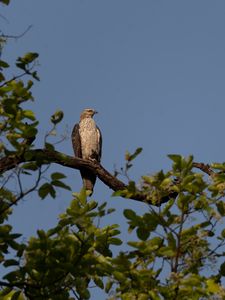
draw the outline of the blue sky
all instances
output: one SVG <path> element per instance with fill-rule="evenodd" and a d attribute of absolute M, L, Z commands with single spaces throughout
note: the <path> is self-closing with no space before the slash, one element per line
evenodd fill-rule
<path fill-rule="evenodd" d="M 40 121 L 38 147 L 50 126 L 49 117 L 56 109 L 62 109 L 65 114 L 59 133 L 68 128 L 69 136 L 73 126 L 79 119 L 79 114 L 83 108 L 92 107 L 99 111 L 96 120 L 103 133 L 103 152 L 102 165 L 111 172 L 115 165 L 119 168 L 124 162 L 125 150 L 133 151 L 138 147 L 143 147 L 143 152 L 137 159 L 131 173 L 132 178 L 138 180 L 142 174 L 151 174 L 159 170 L 171 168 L 167 154 L 178 153 L 185 156 L 191 154 L 195 155 L 195 160 L 207 163 L 224 161 L 225 145 L 224 133 L 225 89 L 225 2 L 221 0 L 214 1 L 206 0 L 190 1 L 122 0 L 69 0 L 65 1 L 53 0 L 43 1 L 25 0 L 13 1 L 8 7 L 0 6 L 2 14 L 7 20 L 0 18 L 1 29 L 4 34 L 21 34 L 29 25 L 33 25 L 31 30 L 21 39 L 9 41 L 5 47 L 2 58 L 11 62 L 26 52 L 33 51 L 40 53 L 38 72 L 42 81 L 35 84 L 33 91 L 36 100 L 33 107 Z M 35 195 L 20 203 L 10 221 L 28 237 L 39 228 L 48 228 L 54 225 L 58 214 L 64 210 L 71 198 L 69 193 L 60 192 L 57 201 L 53 200 L 39 201 Z M 127 207 L 146 212 L 146 205 L 118 198 L 111 198 L 111 191 L 98 180 L 93 197 L 100 201 L 107 201 L 110 207 L 116 207 L 117 211 L 112 221 L 121 223 L 123 229 L 125 222 L 122 217 L 122 210 Z M 74 191 L 79 191 L 81 184 L 79 173 L 75 170 L 66 170 L 68 181 L 72 186 Z M 71 143 L 69 138 L 57 147 L 57 150 L 73 155 Z M 53 166 L 52 170 L 63 170 L 58 166 Z"/>

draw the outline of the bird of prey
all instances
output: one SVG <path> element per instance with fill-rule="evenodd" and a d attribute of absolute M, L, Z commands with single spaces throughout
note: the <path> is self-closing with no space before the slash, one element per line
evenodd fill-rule
<path fill-rule="evenodd" d="M 93 117 L 97 112 L 94 110 L 89 108 L 83 110 L 81 114 L 79 123 L 75 125 L 73 129 L 71 139 L 72 137 L 72 142 L 75 155 L 80 158 L 90 160 L 95 160 L 100 162 L 102 149 L 102 137 L 101 133 L 94 120 Z M 83 187 L 88 191 L 90 196 L 93 192 L 93 190 L 96 180 L 96 175 L 90 171 L 85 169 L 80 170 L 80 171 L 83 182 Z"/>

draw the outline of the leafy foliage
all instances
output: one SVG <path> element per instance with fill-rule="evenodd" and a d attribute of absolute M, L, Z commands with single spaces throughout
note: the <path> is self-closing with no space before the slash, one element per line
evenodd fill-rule
<path fill-rule="evenodd" d="M 26 265 L 19 268 L 20 279 L 16 270 L 7 275 L 8 281 L 13 283 L 16 279 L 17 282 L 26 281 L 26 288 L 25 293 L 27 297 L 38 299 L 68 299 L 70 290 L 73 286 L 83 299 L 89 299 L 88 285 L 90 281 L 96 282 L 98 286 L 103 287 L 102 276 L 108 274 L 111 268 L 110 262 L 112 254 L 109 248 L 110 244 L 114 244 L 115 237 L 119 232 L 115 226 L 108 226 L 101 229 L 95 226 L 92 219 L 102 217 L 108 213 L 101 207 L 97 210 L 97 203 L 93 201 L 87 202 L 86 194 L 84 191 L 80 194 L 76 194 L 71 204 L 65 213 L 60 216 L 60 220 L 57 226 L 51 229 L 46 232 L 42 230 L 37 231 L 38 236 L 30 239 L 29 244 L 26 248 L 25 258 L 26 260 Z"/>
<path fill-rule="evenodd" d="M 136 229 L 137 241 L 127 242 L 134 249 L 127 253 L 122 253 L 112 261 L 116 266 L 116 272 L 110 281 L 111 287 L 117 282 L 116 293 L 117 297 L 123 299 L 129 299 L 133 297 L 137 299 L 225 299 L 225 290 L 221 284 L 224 273 L 224 255 L 225 236 L 223 227 L 219 225 L 224 215 L 224 204 L 221 200 L 224 189 L 218 188 L 218 181 L 222 174 L 216 175 L 210 185 L 205 181 L 203 175 L 192 171 L 193 156 L 185 159 L 178 155 L 169 155 L 173 162 L 173 169 L 165 175 L 162 171 L 154 176 L 143 176 L 142 188 L 144 193 L 149 192 L 154 196 L 155 191 L 161 195 L 164 189 L 173 182 L 172 178 L 176 176 L 176 185 L 172 187 L 179 193 L 177 199 L 171 199 L 162 207 L 157 208 L 149 207 L 149 211 L 140 216 L 131 209 L 125 209 L 124 214 L 128 221 L 130 232 Z M 220 268 L 215 268 L 215 261 L 218 265 L 222 262 Z"/>

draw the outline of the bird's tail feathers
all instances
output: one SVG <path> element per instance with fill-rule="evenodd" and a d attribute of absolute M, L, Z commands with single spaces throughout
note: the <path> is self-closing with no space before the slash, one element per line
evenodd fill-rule
<path fill-rule="evenodd" d="M 91 196 L 93 193 L 93 189 L 94 187 L 92 182 L 88 179 L 83 179 L 83 185 L 87 192 L 88 191 L 89 192 L 89 196 Z"/>
<path fill-rule="evenodd" d="M 93 174 L 89 172 L 85 171 L 84 172 L 82 169 L 81 174 L 83 181 L 83 185 L 86 190 L 90 192 L 89 195 L 90 196 L 92 195 L 94 187 L 96 180 L 96 176 Z"/>

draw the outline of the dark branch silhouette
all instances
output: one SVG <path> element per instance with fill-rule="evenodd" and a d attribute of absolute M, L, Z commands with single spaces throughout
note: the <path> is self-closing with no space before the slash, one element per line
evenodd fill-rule
<path fill-rule="evenodd" d="M 55 163 L 70 168 L 79 170 L 84 169 L 89 170 L 93 173 L 105 184 L 114 191 L 121 191 L 125 190 L 129 187 L 117 178 L 111 174 L 100 164 L 96 161 L 92 160 L 86 160 L 75 157 L 69 156 L 60 152 L 46 149 L 37 149 L 33 150 L 30 150 L 18 156 L 16 152 L 6 157 L 0 158 L 0 174 L 10 170 L 14 168 L 20 164 L 26 162 L 35 161 L 41 164 L 46 164 Z M 148 204 L 156 205 L 158 206 L 168 201 L 172 198 L 176 198 L 178 192 L 168 191 L 168 195 L 162 197 L 158 203 L 152 203 L 150 197 L 137 190 L 128 198 L 138 201 L 145 202 Z M 193 167 L 201 169 L 204 172 L 209 175 L 213 175 L 214 173 L 209 166 L 202 163 L 197 163 L 193 162 Z M 122 195 L 120 196 L 125 198 L 127 197 Z"/>

